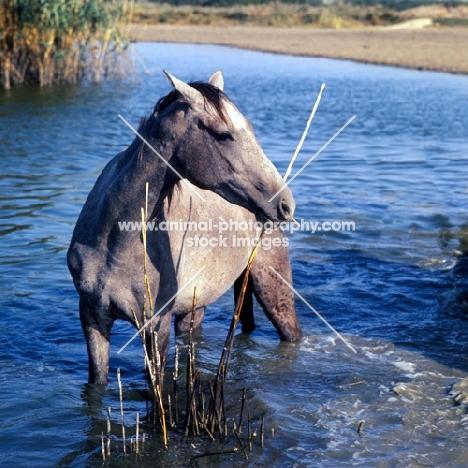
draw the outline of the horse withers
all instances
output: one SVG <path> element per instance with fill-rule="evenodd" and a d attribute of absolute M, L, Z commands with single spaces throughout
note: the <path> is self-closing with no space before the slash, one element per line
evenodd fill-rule
<path fill-rule="evenodd" d="M 106 165 L 90 193 L 77 221 L 68 253 L 68 265 L 80 298 L 80 318 L 86 340 L 89 360 L 89 383 L 107 384 L 111 327 L 117 318 L 136 324 L 143 324 L 145 285 L 143 277 L 143 257 L 142 232 L 128 228 L 128 221 L 139 221 L 142 207 L 148 206 L 148 219 L 157 227 L 146 231 L 147 271 L 157 318 L 158 349 L 164 361 L 168 348 L 172 314 L 177 332 L 187 330 L 191 317 L 193 286 L 197 286 L 198 295 L 195 325 L 201 324 L 205 307 L 215 301 L 235 283 L 235 296 L 239 294 L 240 284 L 252 247 L 249 240 L 259 234 L 254 225 L 257 221 L 285 222 L 292 218 L 295 206 L 292 194 L 273 165 L 264 154 L 254 135 L 251 125 L 223 91 L 222 72 L 215 72 L 206 83 L 185 83 L 166 73 L 174 87 L 173 91 L 159 101 L 153 114 L 142 122 L 137 136 L 128 148 L 117 155 Z M 265 234 L 263 241 L 270 239 L 269 248 L 261 248 L 250 272 L 245 304 L 241 316 L 243 332 L 252 332 L 254 325 L 251 297 L 253 293 L 283 341 L 296 341 L 302 334 L 295 314 L 293 293 L 269 267 L 274 267 L 288 282 L 292 282 L 289 254 L 283 231 L 275 229 Z M 162 224 L 170 225 L 187 222 L 195 230 L 161 229 Z M 206 232 L 206 223 L 216 232 Z M 144 187 L 149 182 L 148 199 Z M 236 225 L 249 228 L 236 230 Z"/>

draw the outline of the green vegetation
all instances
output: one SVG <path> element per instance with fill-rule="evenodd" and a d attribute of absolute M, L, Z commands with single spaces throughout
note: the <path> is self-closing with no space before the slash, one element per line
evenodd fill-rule
<path fill-rule="evenodd" d="M 379 5 L 391 9 L 400 11 L 425 5 L 430 5 L 443 3 L 444 5 L 453 7 L 454 6 L 466 4 L 466 0 L 455 0 L 442 2 L 435 0 L 341 0 L 341 3 L 346 3 L 351 5 L 370 6 L 375 6 Z M 271 0 L 166 0 L 162 1 L 156 0 L 147 0 L 148 3 L 159 4 L 165 3 L 174 6 L 188 5 L 192 6 L 213 7 L 228 7 L 244 5 L 263 5 L 271 3 Z M 313 6 L 327 6 L 340 3 L 340 0 L 280 0 L 284 4 L 297 4 Z"/>
<path fill-rule="evenodd" d="M 207 7 L 228 7 L 244 5 L 263 5 L 272 3 L 272 0 L 166 0 L 162 1 L 152 0 L 148 0 L 148 3 L 160 4 L 165 3 L 169 5 L 176 6 L 185 5 Z M 282 0 L 276 3 L 291 4 L 298 4 L 314 6 L 322 6 L 322 0 Z"/>
<path fill-rule="evenodd" d="M 309 4 L 274 2 L 254 5 L 214 6 L 194 6 L 186 5 L 176 6 L 165 3 L 143 2 L 139 1 L 135 6 L 134 17 L 135 22 L 147 24 L 205 25 L 232 25 L 236 24 L 262 26 L 330 28 L 336 29 L 343 28 L 357 28 L 369 25 L 386 25 L 401 21 L 401 18 L 382 6 L 358 7 L 345 2 L 327 6 L 313 6 Z"/>
<path fill-rule="evenodd" d="M 131 18 L 133 2 L 120 1 L 118 7 L 104 0 L 0 0 L 0 83 L 5 88 L 18 85 L 37 84 L 44 86 L 60 83 L 74 83 L 84 80 L 100 81 L 105 76 L 122 72 L 125 64 L 121 54 L 125 50 L 127 39 L 127 23 Z"/>
<path fill-rule="evenodd" d="M 468 27 L 468 18 L 438 18 L 434 19 L 434 24 L 439 25 L 437 26 L 452 27 Z"/>
<path fill-rule="evenodd" d="M 354 5 L 367 6 L 381 5 L 387 8 L 392 9 L 396 11 L 402 11 L 415 8 L 422 6 L 438 4 L 442 4 L 447 7 L 454 7 L 458 5 L 466 5 L 466 2 L 462 1 L 446 1 L 444 2 L 435 0 L 348 0 L 348 2 L 354 4 Z"/>

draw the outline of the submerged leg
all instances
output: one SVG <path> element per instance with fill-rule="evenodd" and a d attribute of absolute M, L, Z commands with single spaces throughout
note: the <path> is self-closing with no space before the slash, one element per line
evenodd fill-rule
<path fill-rule="evenodd" d="M 254 262 L 250 271 L 250 279 L 254 294 L 267 316 L 273 324 L 282 340 L 291 342 L 299 339 L 302 333 L 296 315 L 294 304 L 294 293 L 276 274 L 270 267 L 274 268 L 289 284 L 292 284 L 292 274 L 288 248 L 284 245 L 283 240 L 285 237 L 283 231 L 274 231 L 273 233 L 264 237 L 277 238 L 281 240 L 280 247 L 272 247 L 268 250 L 261 247 Z"/>
<path fill-rule="evenodd" d="M 106 385 L 108 381 L 109 359 L 110 333 L 114 320 L 110 315 L 97 310 L 88 303 L 85 298 L 80 298 L 80 318 L 87 345 L 89 368 L 89 375 L 88 379 L 89 383 L 101 385 Z"/>
<path fill-rule="evenodd" d="M 255 324 L 253 312 L 253 296 L 252 281 L 249 276 L 242 307 L 240 313 L 240 319 L 242 326 L 242 332 L 248 334 L 252 333 L 255 328 Z M 236 306 L 241 292 L 243 282 L 245 274 L 245 270 L 238 279 L 234 283 L 234 302 Z"/>
<path fill-rule="evenodd" d="M 191 316 L 191 312 L 185 315 L 175 315 L 175 321 L 174 325 L 176 334 L 186 333 L 190 330 Z M 205 308 L 201 306 L 201 308 L 195 310 L 193 327 L 194 329 L 199 327 L 203 321 Z"/>

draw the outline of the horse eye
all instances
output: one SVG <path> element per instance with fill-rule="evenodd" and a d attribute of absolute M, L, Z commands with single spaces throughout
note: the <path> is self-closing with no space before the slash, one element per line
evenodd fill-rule
<path fill-rule="evenodd" d="M 222 142 L 230 140 L 232 141 L 234 140 L 230 132 L 217 132 L 215 135 L 215 136 L 217 140 Z"/>

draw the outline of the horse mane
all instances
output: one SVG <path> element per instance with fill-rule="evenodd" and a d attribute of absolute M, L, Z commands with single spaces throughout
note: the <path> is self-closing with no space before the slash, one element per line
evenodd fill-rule
<path fill-rule="evenodd" d="M 197 81 L 188 83 L 189 85 L 201 93 L 206 103 L 210 104 L 215 110 L 223 122 L 227 123 L 227 117 L 224 112 L 222 104 L 222 97 L 227 98 L 225 94 L 218 88 L 208 83 L 207 83 Z M 143 133 L 146 123 L 151 121 L 157 114 L 162 112 L 179 99 L 180 93 L 174 88 L 170 93 L 162 97 L 158 100 L 150 117 L 142 117 L 138 130 L 144 137 L 148 136 Z M 153 126 L 149 124 L 147 128 L 151 128 Z"/>

